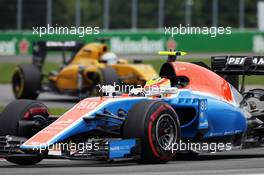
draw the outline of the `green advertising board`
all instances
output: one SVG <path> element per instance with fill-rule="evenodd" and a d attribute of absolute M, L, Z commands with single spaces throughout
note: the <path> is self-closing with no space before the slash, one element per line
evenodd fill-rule
<path fill-rule="evenodd" d="M 167 50 L 169 48 L 191 52 L 257 52 L 264 53 L 264 32 L 252 31 L 233 31 L 230 35 L 225 34 L 212 37 L 208 35 L 196 34 L 174 35 L 172 39 L 169 35 L 165 35 L 164 32 L 154 31 L 139 31 L 135 32 L 131 31 L 110 31 L 108 32 L 102 32 L 97 35 L 87 35 L 83 37 L 80 37 L 76 35 L 45 35 L 41 37 L 39 35 L 35 35 L 31 32 L 0 32 L 0 55 L 7 55 L 28 54 L 32 54 L 32 44 L 34 41 L 47 40 L 57 41 L 76 40 L 87 42 L 95 41 L 95 38 L 100 37 L 110 37 L 109 44 L 113 52 L 123 54 L 152 54 L 155 52 L 162 50 Z"/>

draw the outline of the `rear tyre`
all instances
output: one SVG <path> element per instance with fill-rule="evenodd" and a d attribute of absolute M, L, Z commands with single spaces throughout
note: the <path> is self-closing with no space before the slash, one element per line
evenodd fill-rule
<path fill-rule="evenodd" d="M 38 68 L 33 65 L 29 64 L 24 64 L 20 65 L 16 68 L 12 78 L 12 87 L 14 95 L 16 99 L 35 99 L 38 97 L 41 84 L 41 73 Z"/>
<path fill-rule="evenodd" d="M 93 80 L 93 87 L 91 89 L 91 96 L 105 95 L 101 93 L 103 92 L 99 92 L 100 88 L 99 89 L 98 85 L 102 86 L 105 85 L 110 85 L 114 86 L 115 85 L 119 85 L 120 79 L 115 69 L 111 67 L 107 67 L 103 69 L 102 69 L 95 73 Z"/>
<path fill-rule="evenodd" d="M 180 126 L 179 121 L 177 115 L 171 106 L 164 102 L 158 101 L 142 101 L 133 106 L 128 112 L 128 116 L 124 124 L 123 130 L 123 134 L 124 138 L 139 138 L 141 142 L 141 157 L 138 163 L 164 163 L 170 160 L 173 160 L 175 156 L 175 152 L 172 152 L 170 149 L 173 144 L 179 142 L 180 138 Z"/>
<path fill-rule="evenodd" d="M 34 135 L 37 131 L 29 130 L 31 131 L 23 132 L 21 134 L 19 126 L 19 121 L 24 120 L 30 120 L 45 121 L 48 117 L 48 110 L 46 106 L 39 102 L 38 102 L 31 100 L 15 100 L 6 106 L 0 117 L 0 131 L 1 135 L 10 135 L 24 137 L 28 138 Z M 38 163 L 43 159 L 39 157 L 7 157 L 6 160 L 13 163 L 21 165 L 32 165 Z"/>
<path fill-rule="evenodd" d="M 103 69 L 102 70 L 102 76 L 103 80 L 102 84 L 105 85 L 115 85 L 119 84 L 119 77 L 115 69 L 111 67 L 107 67 Z"/>

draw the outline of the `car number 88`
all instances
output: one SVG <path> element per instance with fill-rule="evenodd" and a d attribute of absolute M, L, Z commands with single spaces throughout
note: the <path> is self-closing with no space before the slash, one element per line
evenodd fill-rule
<path fill-rule="evenodd" d="M 98 102 L 94 102 L 96 101 L 92 102 L 82 101 L 84 102 L 79 102 L 81 103 L 77 104 L 76 108 L 81 110 L 84 109 L 94 109 L 98 104 Z"/>

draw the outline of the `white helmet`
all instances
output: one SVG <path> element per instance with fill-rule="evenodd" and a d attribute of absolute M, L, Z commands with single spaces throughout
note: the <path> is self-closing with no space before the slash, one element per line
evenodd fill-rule
<path fill-rule="evenodd" d="M 101 58 L 101 60 L 106 62 L 108 64 L 116 64 L 118 60 L 118 59 L 117 55 L 111 52 L 106 52 L 108 53 L 103 54 Z"/>

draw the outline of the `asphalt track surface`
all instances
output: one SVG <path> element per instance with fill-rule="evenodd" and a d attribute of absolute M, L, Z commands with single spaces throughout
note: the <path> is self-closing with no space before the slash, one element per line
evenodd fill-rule
<path fill-rule="evenodd" d="M 264 174 L 264 149 L 258 149 L 253 149 L 219 153 L 211 154 L 203 154 L 196 157 L 178 157 L 176 161 L 171 161 L 165 164 L 145 165 L 140 165 L 134 162 L 113 162 L 115 163 L 92 161 L 80 161 L 58 160 L 45 160 L 38 164 L 33 166 L 20 166 L 9 163 L 3 159 L 0 159 L 0 175 L 13 175 L 36 174 L 40 175 L 57 174 L 69 175 L 86 174 L 91 174 L 102 175 L 106 174 L 113 175 L 123 174 L 128 175 L 172 175 L 177 174 L 182 175 L 201 174 L 205 175 L 220 174 Z"/>

